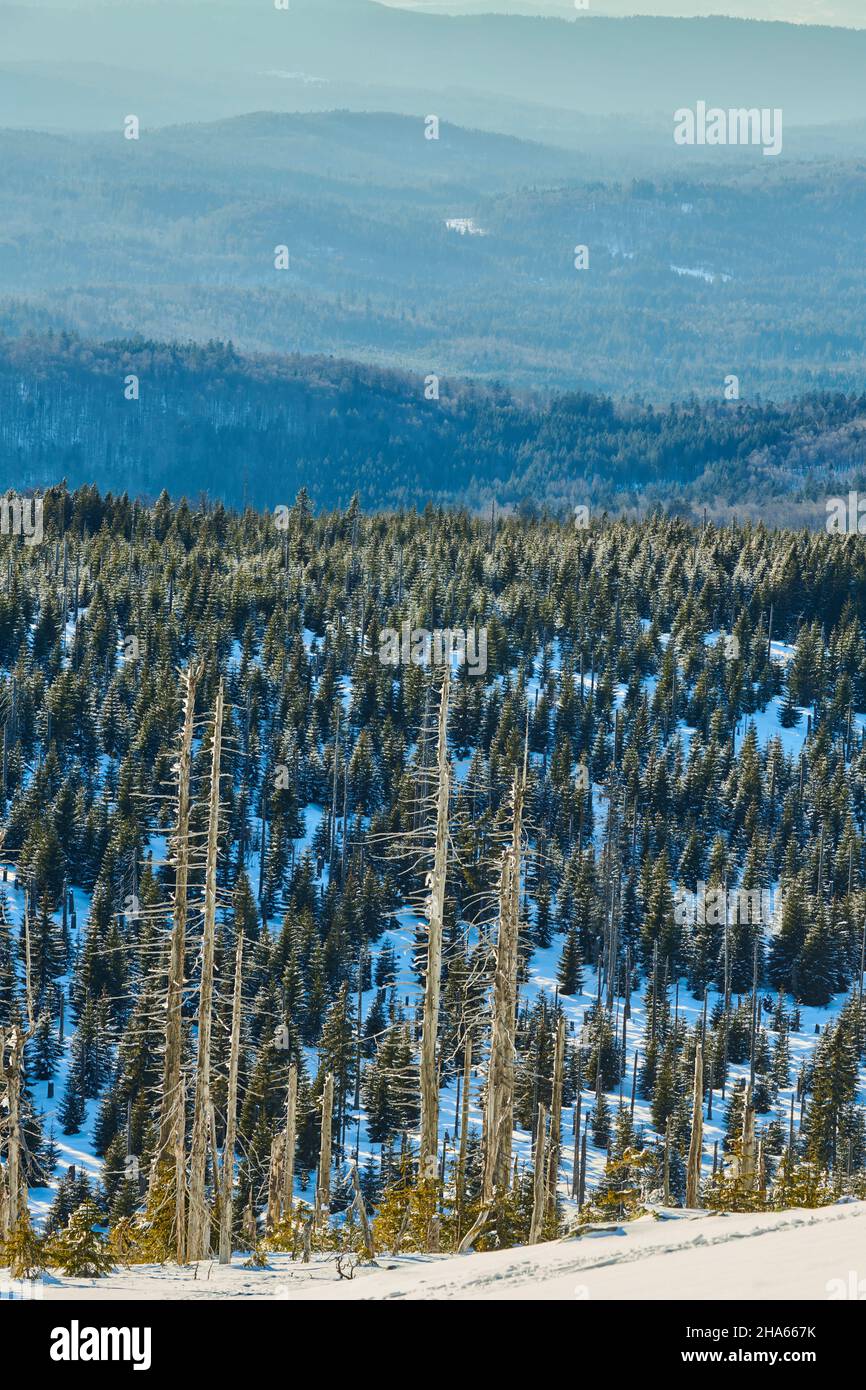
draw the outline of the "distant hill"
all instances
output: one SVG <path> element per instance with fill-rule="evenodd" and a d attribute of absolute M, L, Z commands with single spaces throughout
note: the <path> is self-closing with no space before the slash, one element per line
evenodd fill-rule
<path fill-rule="evenodd" d="M 139 341 L 97 344 L 59 337 L 0 342 L 0 489 L 39 487 L 65 479 L 140 496 L 206 494 L 229 502 L 269 508 L 290 501 L 303 485 L 319 507 L 345 503 L 357 492 L 366 508 L 446 503 L 569 511 L 578 503 L 615 510 L 661 507 L 716 518 L 750 515 L 779 525 L 791 522 L 823 525 L 825 496 L 866 485 L 866 396 L 817 395 L 788 406 L 687 405 L 655 410 L 578 392 L 545 397 L 442 381 L 439 399 L 428 399 L 424 378 L 331 358 L 273 357 L 243 358 L 226 345 L 189 346 Z M 124 388 L 131 374 L 139 379 L 139 400 L 127 400 Z"/>
<path fill-rule="evenodd" d="M 149 125 L 320 103 L 321 87 L 329 88 L 329 104 L 416 110 L 436 99 L 440 117 L 454 119 L 448 105 L 452 92 L 462 100 L 461 124 L 485 124 L 489 99 L 599 115 L 664 116 L 699 99 L 724 106 L 782 106 L 789 126 L 866 118 L 866 32 L 724 19 L 606 18 L 590 14 L 573 23 L 553 18 L 498 15 L 451 16 L 390 8 L 363 0 L 294 0 L 284 13 L 265 5 L 200 5 L 178 0 L 169 7 L 83 7 L 74 11 L 8 6 L 0 14 L 0 52 L 7 95 L 0 92 L 0 123 L 60 127 L 115 126 L 131 108 Z M 183 75 L 183 84 L 171 83 L 171 74 Z M 404 106 L 412 92 L 420 105 Z"/>
<path fill-rule="evenodd" d="M 714 162 L 689 149 L 677 172 L 601 175 L 582 155 L 442 123 L 439 141 L 425 141 L 422 118 L 337 112 L 295 115 L 259 114 L 213 124 L 145 131 L 138 143 L 111 136 L 0 131 L 0 329 L 12 335 L 52 326 L 98 339 L 139 334 L 159 340 L 233 340 L 242 351 L 329 353 L 428 374 L 473 376 L 517 385 L 639 395 L 660 403 L 690 395 L 718 399 L 729 372 L 741 377 L 743 399 L 784 398 L 818 388 L 858 390 L 866 376 L 864 225 L 866 221 L 866 170 L 861 162 L 788 165 L 739 148 Z M 575 271 L 574 248 L 590 247 L 589 272 Z M 277 273 L 273 255 L 278 244 L 289 247 L 290 266 Z"/>

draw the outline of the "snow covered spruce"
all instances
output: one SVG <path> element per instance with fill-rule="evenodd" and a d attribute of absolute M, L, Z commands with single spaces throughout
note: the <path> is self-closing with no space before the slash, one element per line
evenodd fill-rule
<path fill-rule="evenodd" d="M 362 515 L 357 506 L 316 517 L 302 493 L 278 529 L 272 517 L 54 489 L 44 497 L 42 549 L 5 539 L 6 585 L 0 597 L 0 708 L 3 723 L 0 921 L 0 1231 L 9 1279 L 96 1277 L 111 1269 L 234 1259 L 265 1278 L 268 1263 L 348 1275 L 382 1254 L 491 1252 L 670 1211 L 764 1213 L 829 1206 L 866 1195 L 863 1005 L 866 651 L 861 559 L 851 538 L 652 520 L 595 522 L 583 530 L 554 520 L 447 513 Z M 411 627 L 486 630 L 487 666 L 380 662 L 379 633 Z"/>

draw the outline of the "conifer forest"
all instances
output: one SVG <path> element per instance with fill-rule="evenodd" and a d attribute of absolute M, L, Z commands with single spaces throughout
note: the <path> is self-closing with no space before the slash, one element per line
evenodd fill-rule
<path fill-rule="evenodd" d="M 43 0 L 10 16 L 8 68 L 19 106 L 0 95 L 0 210 L 0 1299 L 861 1300 L 866 1201 L 866 501 L 863 308 L 862 28 L 841 11 L 822 29 L 784 0 L 750 0 L 723 17 L 645 1 L 641 17 L 542 0 L 424 6 L 356 0 L 178 2 L 176 45 L 160 70 L 152 44 L 167 12 L 151 0 Z M 151 1360 L 74 1322 L 51 1351 L 52 1360 Z M 596 103 L 590 117 L 568 87 L 572 70 Z M 803 95 L 802 74 L 826 63 L 817 91 Z"/>

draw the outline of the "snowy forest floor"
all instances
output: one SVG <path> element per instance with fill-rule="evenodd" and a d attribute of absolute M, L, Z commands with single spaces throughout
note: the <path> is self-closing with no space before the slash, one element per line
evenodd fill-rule
<path fill-rule="evenodd" d="M 302 1265 L 286 1255 L 270 1255 L 268 1269 L 245 1269 L 243 1255 L 236 1255 L 230 1268 L 208 1261 L 183 1270 L 173 1266 L 136 1266 L 97 1280 L 48 1276 L 35 1295 L 48 1300 L 199 1300 L 203 1299 L 518 1300 L 807 1300 L 866 1299 L 866 1202 L 844 1202 L 823 1209 L 754 1214 L 717 1214 L 664 1210 L 625 1225 L 534 1246 L 460 1256 L 380 1255 L 374 1265 L 358 1265 L 350 1278 L 340 1276 L 334 1254 Z"/>

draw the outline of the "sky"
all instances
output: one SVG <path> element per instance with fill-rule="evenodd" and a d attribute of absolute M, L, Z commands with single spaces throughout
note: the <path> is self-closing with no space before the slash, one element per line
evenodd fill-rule
<path fill-rule="evenodd" d="M 689 16 L 724 14 L 740 18 L 866 27 L 866 0 L 589 0 L 584 11 L 590 14 L 617 16 L 636 14 Z M 413 8 L 454 13 L 468 13 L 483 10 L 529 14 L 572 14 L 577 7 L 573 0 L 384 0 L 401 8 Z"/>
<path fill-rule="evenodd" d="M 578 8 L 589 14 L 612 16 L 635 14 L 678 16 L 724 14 L 740 18 L 866 27 L 866 0 L 378 0 L 398 8 L 419 9 L 459 14 L 492 11 L 504 13 L 573 15 Z M 124 8 L 135 8 L 167 0 L 26 0 L 28 6 L 69 9 L 88 9 L 101 2 Z M 196 0 L 202 4 L 250 4 L 253 0 Z M 23 0 L 0 0 L 0 14 L 8 6 L 21 4 Z"/>

